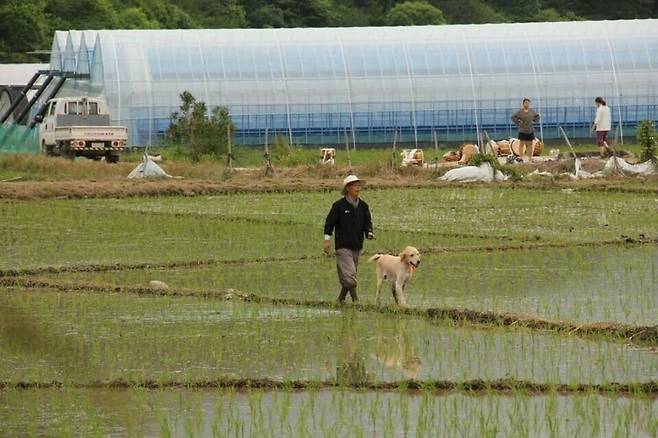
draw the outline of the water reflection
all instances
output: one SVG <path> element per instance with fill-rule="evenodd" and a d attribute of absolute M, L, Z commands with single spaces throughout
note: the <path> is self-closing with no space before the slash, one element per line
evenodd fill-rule
<path fill-rule="evenodd" d="M 352 385 L 365 383 L 372 380 L 366 369 L 364 356 L 362 352 L 361 344 L 362 342 L 356 329 L 356 313 L 349 311 L 342 312 L 340 328 L 336 341 L 336 356 L 337 360 L 336 371 L 336 379 L 339 383 Z"/>
<path fill-rule="evenodd" d="M 366 365 L 366 356 L 378 362 L 391 370 L 401 372 L 405 379 L 413 380 L 419 376 L 421 369 L 421 361 L 410 335 L 404 328 L 402 322 L 396 322 L 393 331 L 389 328 L 377 332 L 374 338 L 368 338 L 366 333 L 357 331 L 357 323 L 358 313 L 345 311 L 342 316 L 339 332 L 336 341 L 336 380 L 340 383 L 354 385 L 362 384 L 376 380 L 375 373 L 368 373 Z"/>
<path fill-rule="evenodd" d="M 400 370 L 406 379 L 412 380 L 417 378 L 421 369 L 421 362 L 410 336 L 399 321 L 395 323 L 395 333 L 392 337 L 386 335 L 380 334 L 377 339 L 374 350 L 370 355 L 371 358 L 376 360 L 388 368 Z"/>
<path fill-rule="evenodd" d="M 3 296 L 6 290 L 0 289 L 0 352 L 5 351 L 33 359 L 35 363 L 49 363 L 52 374 L 53 380 L 59 380 L 67 384 L 87 383 L 82 376 L 96 377 L 101 375 L 100 369 L 92 363 L 89 345 L 85 341 L 81 342 L 75 338 L 59 334 L 54 330 L 49 330 L 47 321 L 28 305 L 11 302 L 8 294 Z M 114 420 L 105 414 L 119 411 L 123 405 L 122 401 L 104 397 L 102 392 L 94 391 L 81 391 L 82 396 L 77 402 L 88 403 L 90 410 L 100 417 L 108 417 L 108 427 Z"/>

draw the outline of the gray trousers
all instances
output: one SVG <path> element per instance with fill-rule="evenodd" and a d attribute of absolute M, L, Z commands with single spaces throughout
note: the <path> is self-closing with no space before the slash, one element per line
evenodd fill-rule
<path fill-rule="evenodd" d="M 342 287 L 346 289 L 354 289 L 357 285 L 357 273 L 360 251 L 356 251 L 345 248 L 336 249 L 336 261 L 339 280 Z"/>

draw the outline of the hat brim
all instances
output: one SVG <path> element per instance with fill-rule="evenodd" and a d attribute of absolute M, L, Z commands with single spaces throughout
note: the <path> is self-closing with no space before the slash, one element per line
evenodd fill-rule
<path fill-rule="evenodd" d="M 365 180 L 358 179 L 353 181 L 352 181 L 344 185 L 341 191 L 342 196 L 347 194 L 347 192 L 346 190 L 349 185 L 357 182 L 361 183 L 363 185 L 365 184 Z"/>

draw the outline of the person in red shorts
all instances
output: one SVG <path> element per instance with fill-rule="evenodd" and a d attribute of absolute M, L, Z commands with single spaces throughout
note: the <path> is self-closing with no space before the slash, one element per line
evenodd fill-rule
<path fill-rule="evenodd" d="M 611 128 L 611 115 L 610 110 L 603 98 L 599 96 L 594 100 L 597 107 L 596 114 L 592 130 L 596 130 L 597 144 L 601 158 L 602 157 L 606 157 L 609 153 L 610 149 L 607 143 L 607 136 L 608 132 Z"/>

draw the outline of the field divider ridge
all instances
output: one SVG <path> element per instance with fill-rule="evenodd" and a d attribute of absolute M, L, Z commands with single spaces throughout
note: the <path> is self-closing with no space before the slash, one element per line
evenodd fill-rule
<path fill-rule="evenodd" d="M 418 318 L 433 321 L 448 321 L 460 324 L 470 324 L 480 327 L 496 327 L 512 329 L 524 329 L 548 332 L 569 336 L 576 336 L 586 338 L 599 337 L 658 350 L 658 325 L 648 326 L 641 326 L 622 323 L 598 322 L 587 323 L 561 320 L 549 320 L 537 316 L 495 311 L 440 307 L 402 308 L 364 303 L 339 305 L 332 301 L 318 300 L 305 300 L 294 298 L 279 298 L 259 295 L 234 289 L 215 290 L 189 289 L 157 289 L 146 287 L 103 284 L 99 283 L 82 283 L 62 282 L 25 277 L 0 278 L 0 286 L 9 287 L 22 287 L 28 289 L 52 289 L 62 292 L 92 292 L 121 293 L 145 296 L 170 296 L 212 298 L 228 300 L 234 299 L 253 303 L 286 306 L 296 306 L 334 310 L 351 309 L 356 311 Z"/>
<path fill-rule="evenodd" d="M 303 193 L 336 192 L 339 186 L 339 179 L 303 177 L 284 177 L 275 180 L 257 177 L 242 181 L 219 182 L 214 180 L 198 179 L 163 181 L 125 181 L 121 180 L 93 181 L 86 180 L 84 185 L 75 180 L 14 182 L 0 183 L 0 199 L 16 200 L 56 199 L 123 198 L 174 196 L 184 196 L 188 197 L 214 195 L 226 195 L 246 193 Z M 376 178 L 368 177 L 368 189 L 380 190 L 411 188 L 459 189 L 466 190 L 495 187 L 513 189 L 541 190 L 569 188 L 580 191 L 649 194 L 658 194 L 658 187 L 624 187 L 624 181 L 611 179 L 600 181 L 554 181 L 541 183 L 533 182 L 500 182 L 493 186 L 489 183 L 470 183 L 457 185 L 428 178 L 424 179 Z"/>
<path fill-rule="evenodd" d="M 407 380 L 387 382 L 348 380 L 325 380 L 321 381 L 303 380 L 276 380 L 265 378 L 231 378 L 226 377 L 210 380 L 185 381 L 163 380 L 119 380 L 87 382 L 74 382 L 52 381 L 41 382 L 31 381 L 0 381 L 0 391 L 15 390 L 58 389 L 68 388 L 83 389 L 144 389 L 153 390 L 176 389 L 224 389 L 244 391 L 255 390 L 281 390 L 298 391 L 340 389 L 388 392 L 393 391 L 427 391 L 439 393 L 456 392 L 478 393 L 487 392 L 506 393 L 521 391 L 533 394 L 557 393 L 564 394 L 598 393 L 605 395 L 622 395 L 632 397 L 655 397 L 658 393 L 658 382 L 654 381 L 626 383 L 585 384 L 541 383 L 523 380 L 510 379 L 486 380 L 478 379 L 463 381 L 431 380 L 424 381 L 416 380 Z"/>

